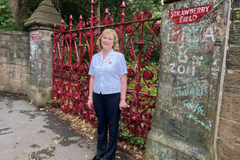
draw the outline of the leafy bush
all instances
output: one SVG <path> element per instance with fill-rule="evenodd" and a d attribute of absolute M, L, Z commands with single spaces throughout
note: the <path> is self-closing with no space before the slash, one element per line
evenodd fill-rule
<path fill-rule="evenodd" d="M 5 30 L 15 30 L 16 28 L 15 23 L 11 21 L 10 22 L 10 18 L 13 18 L 11 14 L 12 14 L 11 7 L 10 8 L 8 0 L 0 0 L 0 30 L 4 29 Z"/>
<path fill-rule="evenodd" d="M 121 123 L 120 124 L 118 128 L 119 133 L 118 136 L 120 138 L 122 138 L 128 141 L 130 144 L 139 146 L 141 148 L 145 148 L 146 146 L 146 139 L 144 138 L 138 137 L 131 133 L 129 131 L 125 125 Z M 121 129 L 122 127 L 122 131 Z"/>

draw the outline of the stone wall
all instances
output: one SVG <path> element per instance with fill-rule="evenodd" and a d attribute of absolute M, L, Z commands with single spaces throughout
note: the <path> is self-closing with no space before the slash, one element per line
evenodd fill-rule
<path fill-rule="evenodd" d="M 28 32 L 4 31 L 0 31 L 0 91 L 5 91 L 14 93 L 27 94 L 28 83 L 29 79 L 30 71 L 30 62 L 29 57 L 30 53 L 29 34 Z"/>
<path fill-rule="evenodd" d="M 161 50 L 160 69 L 156 109 L 153 116 L 151 130 L 148 136 L 145 159 L 149 160 L 170 159 L 177 159 L 181 160 L 190 159 L 215 159 L 214 137 L 217 125 L 218 109 L 218 105 L 221 71 L 223 62 L 225 37 L 226 26 L 228 14 L 227 1 L 219 0 L 184 0 L 165 4 L 162 10 L 161 41 Z M 193 14 L 194 12 L 199 14 Z"/>
<path fill-rule="evenodd" d="M 229 48 L 227 52 L 226 61 L 226 69 L 224 83 L 224 90 L 223 94 L 221 110 L 220 115 L 220 121 L 218 137 L 217 145 L 218 153 L 218 159 L 225 160 L 229 159 L 234 160 L 240 159 L 240 0 L 233 0 L 230 12 L 230 26 L 228 44 Z"/>

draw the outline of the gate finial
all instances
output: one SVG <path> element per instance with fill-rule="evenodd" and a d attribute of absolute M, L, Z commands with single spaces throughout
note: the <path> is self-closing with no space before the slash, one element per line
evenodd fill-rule
<path fill-rule="evenodd" d="M 108 14 L 109 13 L 107 7 L 105 10 L 105 14 Z"/>
<path fill-rule="evenodd" d="M 125 8 L 126 6 L 125 7 L 125 2 L 123 1 L 121 5 L 121 8 Z"/>

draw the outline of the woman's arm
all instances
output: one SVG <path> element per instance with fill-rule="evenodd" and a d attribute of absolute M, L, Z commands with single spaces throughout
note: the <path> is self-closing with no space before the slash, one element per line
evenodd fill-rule
<path fill-rule="evenodd" d="M 124 108 L 126 108 L 126 104 L 125 100 L 126 96 L 127 80 L 127 74 L 123 74 L 125 75 L 120 76 L 121 82 L 121 98 L 119 106 L 119 109 L 122 110 Z"/>
<path fill-rule="evenodd" d="M 93 76 L 90 77 L 89 88 L 88 101 L 87 103 L 89 107 L 90 106 L 93 104 L 92 96 L 93 92 L 93 86 L 95 79 L 95 77 Z"/>

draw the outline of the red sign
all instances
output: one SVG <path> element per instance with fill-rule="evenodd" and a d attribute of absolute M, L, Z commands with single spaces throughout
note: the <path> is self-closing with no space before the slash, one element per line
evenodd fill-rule
<path fill-rule="evenodd" d="M 34 41 L 36 41 L 38 37 L 38 34 L 31 34 L 31 39 Z"/>
<path fill-rule="evenodd" d="M 204 16 L 208 13 L 212 11 L 212 4 L 207 5 L 201 6 L 190 8 L 178 10 L 173 10 L 169 12 L 169 18 L 173 20 L 175 23 L 175 25 L 180 24 L 191 23 L 200 22 Z"/>

